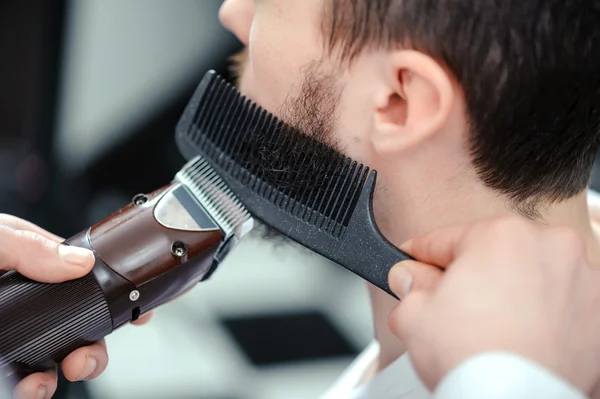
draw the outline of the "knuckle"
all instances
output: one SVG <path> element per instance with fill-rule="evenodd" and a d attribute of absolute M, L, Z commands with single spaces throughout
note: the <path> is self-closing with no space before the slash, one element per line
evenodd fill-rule
<path fill-rule="evenodd" d="M 46 250 L 51 250 L 56 248 L 56 244 L 49 240 L 34 232 L 21 230 L 18 230 L 14 232 L 18 237 L 34 246 L 38 247 L 39 249 Z"/>
<path fill-rule="evenodd" d="M 389 319 L 390 328 L 394 334 L 404 340 L 409 339 L 409 337 L 415 334 L 415 330 L 419 324 L 415 321 L 420 316 L 424 300 L 424 294 L 418 292 L 409 294 L 405 299 L 403 299 L 394 311 L 392 315 Z"/>
<path fill-rule="evenodd" d="M 13 216 L 5 213 L 0 213 L 0 225 L 11 226 L 14 224 L 14 220 L 15 220 Z"/>
<path fill-rule="evenodd" d="M 388 327 L 391 332 L 395 335 L 398 336 L 398 327 L 399 319 L 398 315 L 399 311 L 399 306 L 401 305 L 398 305 L 392 312 L 388 318 Z"/>
<path fill-rule="evenodd" d="M 411 250 L 411 254 L 429 254 L 430 249 L 427 240 L 422 239 L 422 237 L 418 237 L 414 239 L 413 238 L 411 245 L 412 246 Z"/>

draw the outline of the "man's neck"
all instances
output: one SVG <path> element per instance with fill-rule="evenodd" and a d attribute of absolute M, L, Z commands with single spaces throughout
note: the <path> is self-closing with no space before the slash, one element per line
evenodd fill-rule
<path fill-rule="evenodd" d="M 485 188 L 480 191 L 476 188 L 471 194 L 445 192 L 446 196 L 441 193 L 430 193 L 424 196 L 419 196 L 412 192 L 410 197 L 404 196 L 396 208 L 390 208 L 389 204 L 379 209 L 400 209 L 396 214 L 376 215 L 378 222 L 384 226 L 386 235 L 394 244 L 399 245 L 408 239 L 428 232 L 443 226 L 468 222 L 504 214 L 517 213 L 496 196 L 487 196 Z M 563 202 L 549 205 L 540 209 L 542 219 L 538 222 L 550 226 L 568 226 L 579 232 L 584 238 L 587 246 L 589 259 L 594 264 L 600 265 L 600 248 L 589 218 L 586 192 Z M 373 313 L 375 336 L 380 346 L 380 355 L 375 371 L 380 372 L 405 352 L 405 345 L 395 337 L 388 328 L 388 317 L 394 307 L 398 304 L 397 300 L 370 284 L 369 291 Z M 401 221 L 402 226 L 392 226 L 394 221 Z"/>

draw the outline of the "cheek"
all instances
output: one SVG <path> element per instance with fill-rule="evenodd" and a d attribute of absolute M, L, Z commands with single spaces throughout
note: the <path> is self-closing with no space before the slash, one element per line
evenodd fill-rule
<path fill-rule="evenodd" d="M 312 25 L 308 21 L 306 6 L 299 6 L 303 3 L 294 3 L 290 0 L 290 4 L 286 2 L 285 12 L 279 12 L 276 7 L 266 7 L 257 10 L 250 30 L 248 47 L 249 59 L 248 77 L 246 87 L 250 96 L 262 106 L 272 113 L 277 113 L 288 96 L 293 96 L 302 83 L 302 69 L 310 62 L 321 58 L 320 47 Z"/>
<path fill-rule="evenodd" d="M 294 79 L 298 74 L 299 67 L 295 65 L 289 57 L 283 56 L 284 52 L 281 47 L 281 43 L 256 23 L 250 31 L 250 44 L 248 48 L 248 64 L 245 72 L 243 88 L 246 94 L 271 113 L 277 114 L 287 95 L 294 85 Z"/>
<path fill-rule="evenodd" d="M 371 111 L 371 104 L 366 96 L 358 90 L 349 85 L 345 88 L 339 104 L 336 134 L 338 140 L 342 146 L 346 155 L 360 162 L 371 165 L 376 158 L 370 137 L 373 127 L 373 114 Z"/>

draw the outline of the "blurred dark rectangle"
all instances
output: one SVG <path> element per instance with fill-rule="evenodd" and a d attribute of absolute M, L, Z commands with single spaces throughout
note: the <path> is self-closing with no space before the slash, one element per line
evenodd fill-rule
<path fill-rule="evenodd" d="M 12 213 L 46 227 L 51 213 L 40 204 L 48 204 L 48 189 L 54 182 L 51 145 L 54 135 L 55 113 L 65 14 L 67 9 L 65 0 L 5 0 L 0 3 L 0 53 L 2 57 L 0 64 L 0 164 L 2 168 L 0 175 L 0 212 Z"/>
<path fill-rule="evenodd" d="M 25 145 L 28 140 L 36 141 L 42 121 L 40 115 L 43 107 L 52 107 L 46 101 L 55 96 L 54 77 L 60 54 L 57 50 L 60 45 L 65 4 L 64 0 L 3 0 L 0 4 L 0 53 L 2 57 L 0 64 L 0 144 L 3 148 L 8 145 L 15 146 Z M 47 131 L 52 127 L 47 126 L 41 129 Z"/>
<path fill-rule="evenodd" d="M 26 130 L 25 122 L 28 117 L 34 98 L 33 88 L 36 87 L 36 77 L 34 73 L 34 66 L 37 59 L 36 49 L 36 26 L 40 26 L 39 15 L 36 5 L 40 1 L 26 1 L 8 0 L 0 3 L 0 48 L 2 55 L 2 61 L 0 65 L 0 90 L 1 94 L 0 103 L 0 119 L 2 123 L 0 131 L 0 145 L 4 146 L 8 142 L 13 142 L 24 137 Z"/>
<path fill-rule="evenodd" d="M 333 358 L 357 356 L 358 352 L 344 335 L 319 311 L 307 312 L 253 316 L 238 318 L 223 319 L 223 323 L 242 350 L 255 366 L 268 366 L 285 363 Z"/>

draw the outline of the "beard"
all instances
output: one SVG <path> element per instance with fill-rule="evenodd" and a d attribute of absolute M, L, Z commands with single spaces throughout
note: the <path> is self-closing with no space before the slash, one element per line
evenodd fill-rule
<path fill-rule="evenodd" d="M 287 124 L 312 137 L 330 146 L 339 151 L 338 142 L 335 138 L 335 131 L 337 123 L 339 104 L 342 92 L 342 88 L 338 83 L 334 72 L 326 72 L 322 65 L 321 61 L 313 61 L 300 68 L 302 74 L 299 89 L 294 93 L 289 93 L 279 110 L 277 117 Z M 229 70 L 233 78 L 235 87 L 240 90 L 246 63 L 248 58 L 248 49 L 244 49 L 231 57 Z"/>
<path fill-rule="evenodd" d="M 344 88 L 338 83 L 334 72 L 327 72 L 321 61 L 312 61 L 301 68 L 301 81 L 296 90 L 288 95 L 278 111 L 277 117 L 287 124 L 301 132 L 317 140 L 326 144 L 339 152 L 342 152 L 335 134 L 337 125 L 340 99 Z M 248 54 L 246 48 L 232 57 L 230 69 L 236 87 L 240 90 Z M 260 224 L 255 229 L 260 238 L 267 239 L 275 243 L 291 243 L 291 241 L 270 227 Z M 295 148 L 295 151 L 303 152 L 303 148 Z"/>
<path fill-rule="evenodd" d="M 304 72 L 303 79 L 297 94 L 292 96 L 288 96 L 280 108 L 279 115 L 282 120 L 299 131 L 340 151 L 339 145 L 335 133 L 337 125 L 339 104 L 342 90 L 337 84 L 335 77 L 320 70 L 318 61 L 303 67 Z"/>

